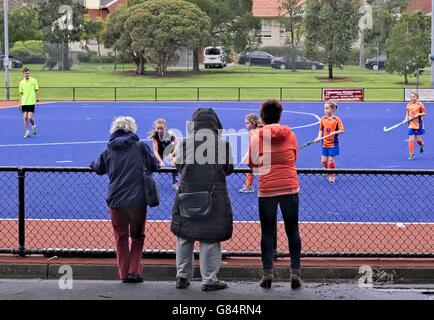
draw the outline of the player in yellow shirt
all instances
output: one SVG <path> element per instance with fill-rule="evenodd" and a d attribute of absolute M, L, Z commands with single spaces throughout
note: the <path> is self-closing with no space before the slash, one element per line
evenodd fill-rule
<path fill-rule="evenodd" d="M 338 138 L 339 134 L 344 133 L 344 127 L 342 122 L 340 118 L 336 114 L 337 106 L 335 102 L 331 101 L 327 101 L 324 106 L 324 110 L 325 116 L 322 117 L 320 121 L 320 126 L 317 138 L 316 137 L 315 141 L 322 141 L 322 154 L 321 161 L 325 169 L 335 169 L 335 157 L 339 155 L 339 142 Z M 335 182 L 335 178 L 334 174 L 329 174 L 329 183 L 333 184 Z"/>
<path fill-rule="evenodd" d="M 415 92 L 410 93 L 410 102 L 406 108 L 406 116 L 403 122 L 408 124 L 409 146 L 409 160 L 414 160 L 415 156 L 414 147 L 414 141 L 416 140 L 419 146 L 420 153 L 424 153 L 424 143 L 421 136 L 425 133 L 423 118 L 421 117 L 426 116 L 426 110 L 424 105 L 419 101 L 419 95 Z"/>
<path fill-rule="evenodd" d="M 24 138 L 30 138 L 29 121 L 32 126 L 32 131 L 33 135 L 37 135 L 37 130 L 34 116 L 36 103 L 39 102 L 39 88 L 37 80 L 34 78 L 30 77 L 30 71 L 28 68 L 24 68 L 23 71 L 24 79 L 20 82 L 19 86 L 20 100 L 20 106 L 23 116 L 25 132 Z"/>

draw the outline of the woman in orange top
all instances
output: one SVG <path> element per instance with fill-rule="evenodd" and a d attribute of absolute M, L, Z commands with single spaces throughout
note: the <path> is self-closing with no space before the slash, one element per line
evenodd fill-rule
<path fill-rule="evenodd" d="M 410 96 L 410 102 L 406 108 L 406 117 L 403 123 L 408 123 L 409 147 L 409 160 L 414 160 L 414 143 L 415 138 L 419 146 L 420 153 L 424 153 L 424 143 L 421 136 L 425 133 L 423 118 L 421 117 L 426 116 L 426 110 L 424 105 L 419 101 L 419 97 L 416 92 L 412 92 Z"/>
<path fill-rule="evenodd" d="M 285 225 L 285 229 L 289 244 L 289 251 L 291 258 L 291 288 L 297 288 L 301 287 L 300 272 L 300 266 L 301 244 L 298 221 L 299 205 L 299 186 L 296 168 L 296 164 L 298 148 L 296 136 L 289 127 L 279 124 L 283 108 L 277 100 L 268 100 L 262 104 L 260 112 L 265 127 L 256 130 L 249 143 L 249 167 L 253 169 L 253 173 L 259 176 L 259 194 L 258 203 L 261 226 L 261 246 L 263 269 L 263 277 L 259 285 L 264 288 L 270 288 L 273 280 L 273 252 L 276 221 L 278 206 L 280 206 Z"/>

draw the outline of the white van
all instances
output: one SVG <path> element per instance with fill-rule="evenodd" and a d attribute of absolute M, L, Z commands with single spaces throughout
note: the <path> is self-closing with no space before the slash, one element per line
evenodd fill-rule
<path fill-rule="evenodd" d="M 214 68 L 212 67 L 221 68 L 226 67 L 227 63 L 227 58 L 225 53 L 223 47 L 219 46 L 218 47 L 210 46 L 211 47 L 206 47 L 204 51 L 204 62 L 205 68 Z"/>

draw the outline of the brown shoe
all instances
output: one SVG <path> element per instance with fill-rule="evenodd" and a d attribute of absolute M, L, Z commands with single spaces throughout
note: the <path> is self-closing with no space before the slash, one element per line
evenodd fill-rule
<path fill-rule="evenodd" d="M 226 282 L 222 281 L 216 281 L 216 282 L 208 284 L 206 284 L 202 285 L 202 291 L 213 291 L 226 289 L 228 286 Z"/>
<path fill-rule="evenodd" d="M 270 289 L 272 284 L 273 278 L 273 269 L 265 269 L 263 272 L 263 276 L 261 282 L 260 280 L 260 285 L 261 287 L 266 289 Z"/>
<path fill-rule="evenodd" d="M 179 289 L 185 289 L 189 287 L 191 283 L 190 282 L 188 279 L 182 277 L 178 277 L 176 283 L 176 288 Z"/>
<path fill-rule="evenodd" d="M 301 284 L 300 269 L 291 269 L 290 277 L 291 283 L 291 288 L 293 289 L 297 289 L 301 287 Z"/>

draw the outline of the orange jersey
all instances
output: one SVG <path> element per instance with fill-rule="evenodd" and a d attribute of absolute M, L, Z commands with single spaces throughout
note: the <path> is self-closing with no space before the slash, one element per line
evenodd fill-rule
<path fill-rule="evenodd" d="M 335 116 L 328 117 L 330 116 L 325 116 L 321 118 L 320 123 L 320 130 L 322 131 L 322 135 L 323 137 L 328 135 L 332 133 L 333 132 L 341 130 L 344 131 L 344 127 L 342 122 L 340 118 L 339 117 L 334 115 Z M 323 147 L 326 148 L 331 148 L 335 147 L 338 143 L 338 136 L 337 134 L 335 135 L 327 138 L 323 140 Z"/>
<path fill-rule="evenodd" d="M 406 118 L 407 120 L 413 118 L 416 114 L 421 113 L 426 113 L 426 111 L 425 106 L 421 103 L 419 102 L 415 103 L 411 103 L 411 102 L 407 105 L 406 110 Z M 420 129 L 424 129 L 424 126 L 423 121 L 421 116 L 420 116 L 410 121 L 408 126 L 410 129 L 414 129 L 416 130 Z"/>

